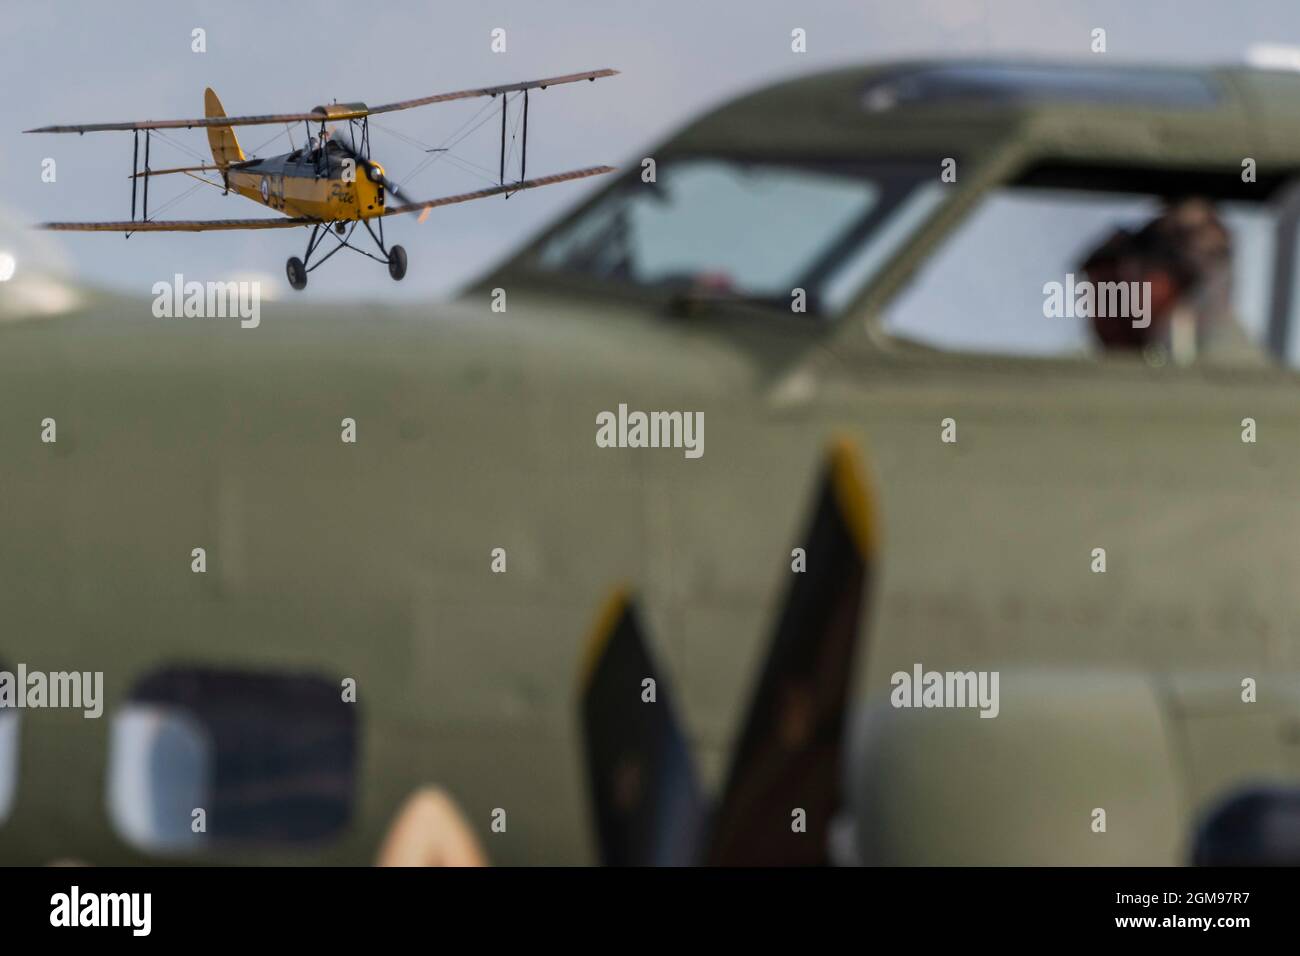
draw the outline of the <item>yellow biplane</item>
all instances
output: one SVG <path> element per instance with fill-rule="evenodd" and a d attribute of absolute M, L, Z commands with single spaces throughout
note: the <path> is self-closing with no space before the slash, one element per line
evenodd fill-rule
<path fill-rule="evenodd" d="M 344 247 L 386 264 L 393 279 L 400 280 L 406 273 L 407 257 L 402 245 L 385 246 L 382 219 L 396 214 L 419 213 L 422 222 L 432 208 L 613 172 L 613 166 L 596 166 L 527 179 L 528 91 L 616 75 L 616 70 L 604 69 L 500 86 L 445 93 L 371 107 L 361 103 L 321 105 L 306 113 L 227 117 L 218 96 L 210 88 L 205 91 L 205 118 L 50 126 L 24 131 L 30 133 L 83 133 L 97 131 L 130 131 L 134 132 L 131 221 L 42 223 L 37 227 L 49 230 L 123 232 L 229 230 L 310 227 L 312 231 L 304 257 L 290 257 L 285 268 L 292 288 L 304 289 L 309 273 Z M 388 177 L 383 166 L 370 157 L 370 116 L 455 100 L 501 96 L 501 149 L 497 184 L 484 189 L 423 201 L 411 201 Z M 163 174 L 185 174 L 246 197 L 282 213 L 285 218 L 198 220 L 154 220 L 148 214 L 149 179 Z M 206 127 L 213 164 L 159 169 L 150 168 L 150 138 L 159 130 Z M 268 158 L 246 158 L 234 133 L 234 126 L 305 123 L 304 147 Z M 522 100 L 522 140 L 518 180 L 506 181 L 507 110 L 511 95 Z M 360 223 L 376 243 L 383 258 L 351 244 L 351 236 Z M 312 263 L 327 236 L 338 244 Z M 143 180 L 142 217 L 135 217 L 139 181 Z M 144 168 L 139 167 L 141 130 L 144 134 Z M 207 178 L 205 173 L 220 173 L 220 183 Z M 348 137 L 341 135 L 343 124 L 347 124 Z"/>

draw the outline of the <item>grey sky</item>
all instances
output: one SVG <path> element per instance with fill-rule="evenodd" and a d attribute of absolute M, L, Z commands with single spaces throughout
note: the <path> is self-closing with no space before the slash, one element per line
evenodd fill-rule
<path fill-rule="evenodd" d="M 7 6 L 0 20 L 5 103 L 0 135 L 0 238 L 23 261 L 61 262 L 73 278 L 147 295 L 152 283 L 179 271 L 192 278 L 264 275 L 283 285 L 283 262 L 306 243 L 299 231 L 214 234 L 31 236 L 20 225 L 44 219 L 119 219 L 129 214 L 130 135 L 22 136 L 19 130 L 44 123 L 202 116 L 204 86 L 213 85 L 230 113 L 303 110 L 329 100 L 375 102 L 608 66 L 624 71 L 615 79 L 549 90 L 531 101 L 529 170 L 538 174 L 601 162 L 633 163 L 666 134 L 704 108 L 753 86 L 829 66 L 905 55 L 995 52 L 1085 56 L 1091 28 L 1106 27 L 1112 57 L 1151 62 L 1239 61 L 1252 43 L 1300 43 L 1300 5 L 1282 0 L 923 0 L 884 3 L 877 0 L 659 0 L 633 3 L 622 0 L 395 0 L 366 6 L 337 0 L 303 2 L 53 0 Z M 594 186 L 587 182 L 438 210 L 424 223 L 394 221 L 389 236 L 407 247 L 412 265 L 405 281 L 393 284 L 373 262 L 343 255 L 312 277 L 313 298 L 410 297 L 444 293 L 481 270 Z M 436 144 L 482 106 L 468 101 L 387 116 L 383 125 Z M 266 214 L 248 201 L 203 186 L 163 215 L 175 218 L 251 217 Z M 481 180 L 441 162 L 405 184 L 409 193 L 424 198 L 475 187 Z M 400 183 L 423 154 L 387 133 L 376 131 L 373 151 Z M 484 166 L 494 167 L 497 131 L 490 122 L 456 152 Z M 196 184 L 182 177 L 157 179 L 150 201 L 154 209 Z M 188 164 L 193 155 L 162 145 L 153 156 L 153 166 Z M 276 134 L 275 126 L 237 131 L 246 151 Z M 169 136 L 206 157 L 206 137 L 196 129 Z M 792 54 L 788 37 L 795 26 L 808 31 L 808 54 Z M 494 26 L 507 29 L 508 53 L 493 54 L 488 44 Z M 207 53 L 192 53 L 190 36 L 196 26 L 207 31 Z M 57 159 L 58 182 L 41 183 L 42 158 Z M 265 155 L 288 149 L 282 135 L 260 151 Z"/>

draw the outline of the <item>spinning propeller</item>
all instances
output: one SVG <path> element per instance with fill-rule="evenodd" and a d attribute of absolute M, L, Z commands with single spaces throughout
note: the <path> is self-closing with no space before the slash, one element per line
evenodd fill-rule
<path fill-rule="evenodd" d="M 365 170 L 367 176 L 374 182 L 380 185 L 392 196 L 404 203 L 415 202 L 387 177 L 382 167 L 368 158 L 361 155 L 355 148 L 347 136 L 334 132 L 331 136 L 331 141 L 337 144 L 343 152 Z"/>

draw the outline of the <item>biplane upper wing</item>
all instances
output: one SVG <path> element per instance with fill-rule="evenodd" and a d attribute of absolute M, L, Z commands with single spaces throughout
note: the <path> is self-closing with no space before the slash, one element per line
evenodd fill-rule
<path fill-rule="evenodd" d="M 433 208 L 535 188 L 547 185 L 600 175 L 616 171 L 615 167 L 603 165 L 559 173 L 527 180 L 506 183 L 474 191 L 413 203 L 386 208 L 385 216 L 426 211 Z"/>
<path fill-rule="evenodd" d="M 223 126 L 266 125 L 307 121 L 312 122 L 329 121 L 330 117 L 322 113 L 290 113 L 247 116 L 227 116 L 166 120 L 147 120 L 84 124 L 55 125 L 25 130 L 24 133 L 80 133 L 100 131 L 123 131 Z"/>
<path fill-rule="evenodd" d="M 462 99 L 490 96 L 494 97 L 499 94 L 515 92 L 589 80 L 617 75 L 619 71 L 611 69 L 602 69 L 500 86 L 463 90 L 396 102 L 368 108 L 368 114 L 376 114 L 408 109 L 426 105 Z"/>
<path fill-rule="evenodd" d="M 307 217 L 286 218 L 227 219 L 213 220 L 169 220 L 156 221 L 144 220 L 105 222 L 48 222 L 39 224 L 34 228 L 57 231 L 152 232 L 176 231 L 191 232 L 286 228 L 318 225 L 320 220 Z"/>
<path fill-rule="evenodd" d="M 226 126 L 264 125 L 301 122 L 329 122 L 360 118 L 372 114 L 392 112 L 437 103 L 535 89 L 616 75 L 618 71 L 609 68 L 492 87 L 479 88 L 445 93 L 370 107 L 360 103 L 317 107 L 310 112 L 260 115 L 207 117 L 172 120 L 147 120 L 89 124 L 55 125 L 26 130 L 27 133 L 81 133 L 97 131 L 121 131 Z"/>

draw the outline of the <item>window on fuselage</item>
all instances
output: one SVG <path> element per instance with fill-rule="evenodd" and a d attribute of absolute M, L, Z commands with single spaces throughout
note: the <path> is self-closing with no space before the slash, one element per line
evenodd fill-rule
<path fill-rule="evenodd" d="M 356 704 L 343 700 L 340 682 L 312 674 L 245 671 L 198 667 L 177 667 L 152 673 L 137 684 L 126 703 L 112 717 L 107 794 L 110 817 L 119 833 L 136 848 L 159 853 L 183 853 L 210 849 L 315 845 L 336 837 L 350 820 L 355 804 L 359 728 Z M 203 829 L 196 829 L 197 811 L 202 811 Z"/>
<path fill-rule="evenodd" d="M 0 824 L 3 824 L 10 814 L 17 791 L 19 766 L 20 711 L 15 708 L 0 707 Z M 0 662 L 0 671 L 12 675 L 12 670 Z"/>

